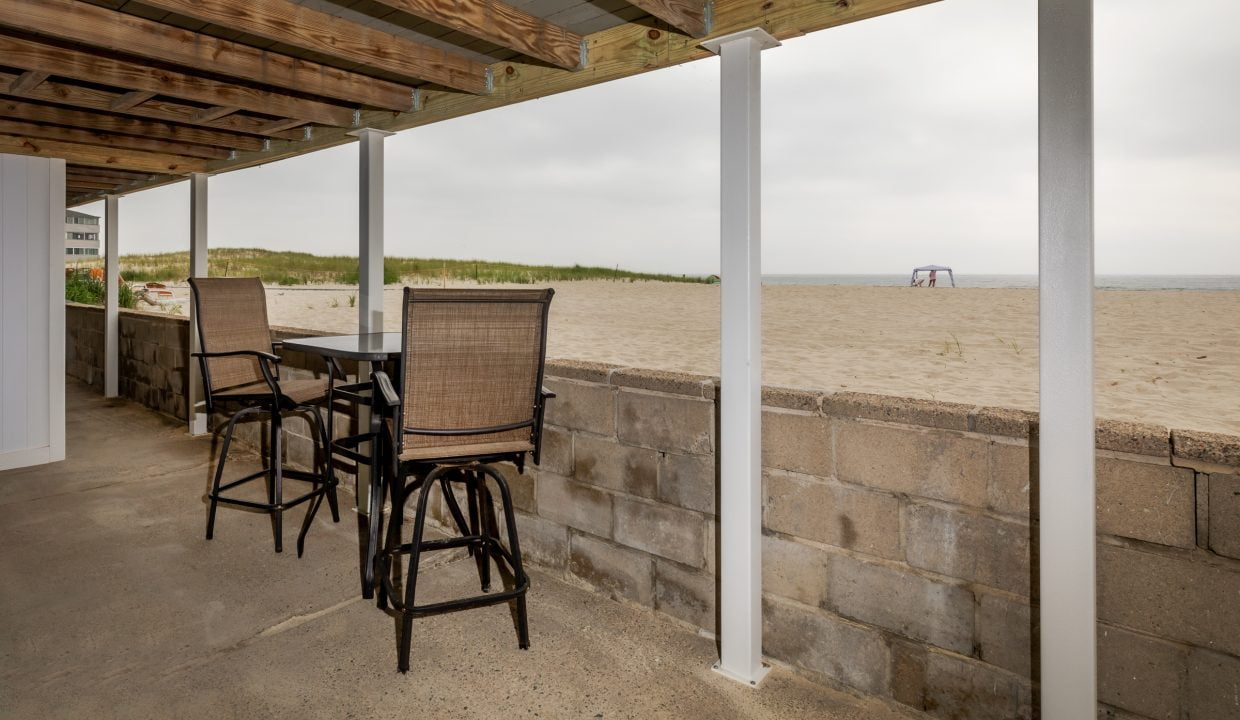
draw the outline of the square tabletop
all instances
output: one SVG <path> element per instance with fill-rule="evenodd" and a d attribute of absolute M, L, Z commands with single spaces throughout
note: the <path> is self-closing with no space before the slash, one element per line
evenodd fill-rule
<path fill-rule="evenodd" d="M 374 362 L 380 362 L 398 358 L 402 350 L 402 334 L 398 332 L 385 332 L 363 334 L 319 336 L 284 340 L 282 344 L 285 349 L 341 359 Z"/>

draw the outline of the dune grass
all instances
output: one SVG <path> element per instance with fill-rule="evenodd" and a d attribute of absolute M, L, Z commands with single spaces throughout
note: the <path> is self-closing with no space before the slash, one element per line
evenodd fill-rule
<path fill-rule="evenodd" d="M 452 281 L 473 281 L 482 284 L 527 284 L 579 280 L 707 282 L 707 277 L 644 273 L 602 267 L 533 265 L 475 260 L 457 260 L 389 257 L 385 260 L 384 283 L 432 284 L 445 279 Z M 346 256 L 321 256 L 297 252 L 277 252 L 258 249 L 220 248 L 209 251 L 208 267 L 210 276 L 259 276 L 265 283 L 284 285 L 317 283 L 358 284 L 358 258 Z M 121 275 L 129 282 L 178 281 L 188 276 L 188 252 L 144 255 L 122 255 L 120 259 Z"/>

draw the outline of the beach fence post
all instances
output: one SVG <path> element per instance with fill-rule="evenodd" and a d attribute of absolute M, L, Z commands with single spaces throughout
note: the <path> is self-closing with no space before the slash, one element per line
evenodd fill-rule
<path fill-rule="evenodd" d="M 190 173 L 190 235 L 189 276 L 197 278 L 208 277 L 208 230 L 207 223 L 208 201 L 208 175 L 204 173 Z M 191 360 L 188 364 L 189 372 L 189 401 L 187 413 L 190 435 L 206 434 L 208 422 L 203 385 L 199 364 Z M 196 314 L 195 303 L 189 302 L 190 327 L 189 331 L 191 352 L 201 352 Z"/>
<path fill-rule="evenodd" d="M 720 461 L 720 562 L 720 659 L 713 669 L 728 677 L 755 687 L 768 670 L 762 663 L 761 558 L 761 231 L 760 52 L 780 44 L 764 30 L 755 28 L 713 39 L 701 46 L 720 55 L 721 229 L 721 341 L 720 348 L 721 374 L 719 443 Z"/>
<path fill-rule="evenodd" d="M 105 259 L 104 263 L 105 293 L 104 336 L 104 397 L 115 398 L 119 393 L 119 284 L 120 280 L 118 248 L 119 242 L 118 230 L 119 222 L 119 195 L 109 193 L 105 198 L 105 212 L 104 243 Z"/>
<path fill-rule="evenodd" d="M 1096 717 L 1097 687 L 1096 633 L 1095 438 L 1093 390 L 1093 309 L 1094 271 L 1092 0 L 1040 0 L 1038 13 L 1039 163 L 1039 306 L 1040 398 L 1039 447 L 1039 576 L 1041 644 L 1041 716 L 1058 720 L 1084 720 Z"/>
<path fill-rule="evenodd" d="M 359 139 L 359 251 L 358 334 L 379 333 L 384 331 L 383 305 L 384 277 L 384 233 L 383 210 L 384 188 L 384 138 L 395 133 L 371 128 L 363 128 L 347 133 Z M 366 510 L 359 498 L 369 497 L 369 466 L 359 462 L 357 470 L 357 510 L 363 514 Z M 358 428 L 370 427 L 371 422 L 369 407 L 358 405 Z M 364 381 L 371 372 L 370 363 L 360 362 L 358 369 L 358 381 Z"/>

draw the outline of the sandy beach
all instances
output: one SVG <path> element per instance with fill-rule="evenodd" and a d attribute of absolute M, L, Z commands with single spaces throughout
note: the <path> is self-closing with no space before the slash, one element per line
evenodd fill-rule
<path fill-rule="evenodd" d="M 848 390 L 1037 410 L 1037 295 L 1031 290 L 774 285 L 764 287 L 764 378 L 765 384 L 828 390 Z M 1240 301 L 1238 292 L 1144 291 L 1107 290 L 1096 293 L 1096 400 L 1098 417 L 1145 421 L 1176 427 L 1240 434 Z M 718 371 L 718 286 L 677 283 L 589 281 L 558 284 L 553 304 L 549 356 L 715 375 Z M 274 325 L 344 332 L 356 329 L 357 309 L 348 304 L 356 289 L 346 286 L 268 287 L 269 318 Z M 399 330 L 401 288 L 390 285 L 385 291 L 386 329 Z"/>

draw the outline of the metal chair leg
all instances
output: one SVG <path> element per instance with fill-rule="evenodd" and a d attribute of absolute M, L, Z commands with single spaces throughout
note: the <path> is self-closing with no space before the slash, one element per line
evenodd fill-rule
<path fill-rule="evenodd" d="M 283 443 L 282 420 L 279 408 L 273 408 L 271 412 L 271 458 L 270 472 L 271 482 L 269 496 L 270 502 L 273 506 L 271 517 L 276 553 L 282 552 L 282 517 Z"/>
<path fill-rule="evenodd" d="M 318 433 L 323 444 L 324 465 L 326 485 L 325 487 L 333 522 L 339 523 L 340 517 L 338 499 L 336 489 L 336 483 L 332 458 L 330 438 L 320 407 L 312 406 L 315 414 Z M 329 416 L 331 411 L 329 407 Z"/>
<path fill-rule="evenodd" d="M 476 523 L 473 529 L 473 534 L 483 537 L 490 535 L 490 530 L 488 522 L 488 511 L 490 506 L 489 495 L 485 482 L 485 476 L 480 472 L 470 472 L 471 502 L 475 507 L 475 516 Z M 490 569 L 490 544 L 484 540 L 478 547 L 477 560 L 481 590 L 488 593 L 491 587 Z"/>
<path fill-rule="evenodd" d="M 233 414 L 228 423 L 214 475 L 213 483 L 209 498 L 210 502 L 206 532 L 206 540 L 213 539 L 213 532 L 223 472 L 236 423 L 242 417 L 257 410 L 257 408 L 244 408 Z"/>
<path fill-rule="evenodd" d="M 528 581 L 528 576 L 524 572 L 511 495 L 506 481 L 500 473 L 491 467 L 483 465 L 479 470 L 494 479 L 500 491 L 508 535 L 510 553 L 512 558 L 514 581 L 518 586 Z M 520 649 L 528 649 L 530 645 L 525 593 L 516 596 L 516 607 L 518 627 L 518 643 Z"/>
<path fill-rule="evenodd" d="M 416 588 L 419 568 L 420 554 L 423 541 L 427 503 L 431 488 L 442 474 L 443 468 L 436 468 L 425 478 L 419 492 L 414 521 L 413 536 L 411 541 L 405 590 L 404 612 L 402 614 L 402 630 L 399 649 L 398 668 L 402 673 L 408 671 L 411 640 L 412 618 L 409 610 L 415 606 Z"/>

